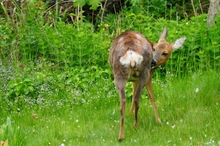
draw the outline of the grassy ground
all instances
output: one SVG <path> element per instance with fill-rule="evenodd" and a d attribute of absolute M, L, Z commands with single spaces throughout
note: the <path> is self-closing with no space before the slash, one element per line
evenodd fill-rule
<path fill-rule="evenodd" d="M 42 145 L 61 146 L 71 146 L 75 145 L 88 146 L 93 146 L 131 145 L 176 145 L 180 146 L 191 145 L 220 145 L 220 114 L 219 110 L 220 102 L 220 74 L 213 71 L 205 72 L 198 72 L 189 77 L 178 79 L 168 74 L 166 80 L 154 79 L 154 90 L 157 103 L 158 111 L 162 120 L 163 124 L 159 125 L 156 123 L 152 108 L 148 99 L 146 90 L 143 94 L 140 105 L 139 116 L 139 126 L 136 131 L 133 127 L 134 117 L 127 114 L 131 103 L 131 99 L 127 98 L 127 105 L 125 121 L 125 140 L 120 143 L 117 140 L 119 129 L 119 98 L 113 85 L 112 80 L 102 81 L 100 80 L 95 84 L 90 85 L 90 90 L 83 92 L 89 92 L 83 96 L 91 99 L 79 104 L 73 104 L 72 97 L 65 97 L 70 94 L 59 94 L 60 98 L 56 98 L 50 97 L 42 99 L 39 98 L 35 103 L 28 100 L 21 105 L 17 107 L 16 102 L 10 103 L 6 101 L 1 102 L 0 111 L 0 141 L 4 141 L 8 139 L 9 145 L 17 146 L 23 146 L 27 145 L 36 146 Z M 130 88 L 126 91 L 130 94 Z M 98 85 L 98 89 L 94 88 Z"/>

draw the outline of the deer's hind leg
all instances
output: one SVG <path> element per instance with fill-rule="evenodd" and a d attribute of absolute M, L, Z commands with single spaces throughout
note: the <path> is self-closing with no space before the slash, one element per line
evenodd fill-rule
<path fill-rule="evenodd" d="M 118 91 L 120 98 L 120 112 L 121 116 L 120 121 L 120 127 L 119 136 L 118 140 L 121 141 L 124 139 L 124 119 L 126 104 L 125 88 L 127 80 L 123 78 L 116 78 L 115 81 L 115 85 Z"/>
<path fill-rule="evenodd" d="M 137 127 L 138 125 L 138 113 L 139 107 L 140 97 L 145 84 L 148 80 L 149 79 L 149 75 L 146 73 L 144 77 L 143 76 L 139 78 L 139 80 L 137 84 L 137 87 L 134 98 L 135 115 L 134 127 Z"/>

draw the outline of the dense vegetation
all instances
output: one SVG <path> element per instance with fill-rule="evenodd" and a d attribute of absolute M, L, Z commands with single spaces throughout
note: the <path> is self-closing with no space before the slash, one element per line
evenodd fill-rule
<path fill-rule="evenodd" d="M 97 66 L 104 67 L 108 62 L 108 52 L 113 38 L 117 35 L 125 30 L 131 29 L 141 32 L 149 39 L 155 42 L 158 40 L 159 35 L 164 27 L 167 27 L 169 31 L 168 41 L 172 42 L 179 37 L 184 35 L 188 38 L 184 48 L 173 54 L 170 62 L 166 67 L 166 69 L 179 74 L 185 74 L 199 70 L 205 70 L 209 68 L 215 69 L 219 67 L 220 63 L 219 41 L 220 25 L 219 16 L 216 17 L 216 25 L 210 28 L 207 28 L 206 23 L 206 14 L 190 17 L 190 20 L 183 19 L 169 20 L 162 18 L 156 18 L 146 14 L 147 12 L 139 10 L 135 13 L 136 7 L 130 10 L 126 9 L 117 15 L 113 14 L 106 15 L 101 23 L 96 28 L 89 22 L 84 19 L 76 21 L 72 24 L 67 24 L 61 21 L 63 17 L 53 16 L 45 16 L 45 9 L 43 4 L 36 7 L 36 3 L 28 3 L 28 7 L 26 6 L 18 10 L 13 15 L 5 14 L 5 18 L 1 18 L 1 56 L 3 61 L 9 60 L 13 62 L 35 62 L 43 60 L 50 62 L 59 67 L 88 66 L 96 65 Z M 4 7 L 1 8 L 6 12 L 7 12 Z"/>
<path fill-rule="evenodd" d="M 145 100 L 147 96 L 146 90 L 142 95 L 140 119 L 140 125 L 137 131 L 132 128 L 133 118 L 126 117 L 126 139 L 124 145 L 144 144 L 153 145 L 218 145 L 220 140 L 218 136 L 219 127 L 219 121 L 220 85 L 219 81 L 220 57 L 220 15 L 216 16 L 214 26 L 210 27 L 206 26 L 207 12 L 207 1 L 189 6 L 188 1 L 168 1 L 162 2 L 158 0 L 148 1 L 124 1 L 117 14 L 110 9 L 105 11 L 105 7 L 99 8 L 106 4 L 98 0 L 84 1 L 77 1 L 70 6 L 79 13 L 71 11 L 60 11 L 61 6 L 55 4 L 53 8 L 45 2 L 39 1 L 31 1 L 18 5 L 15 0 L 12 0 L 9 6 L 1 1 L 0 14 L 0 100 L 0 146 L 4 144 L 15 145 L 109 145 L 116 144 L 118 130 L 119 111 L 118 96 L 114 87 L 113 78 L 108 61 L 108 52 L 113 39 L 124 30 L 135 30 L 143 34 L 152 41 L 156 42 L 163 28 L 167 27 L 169 31 L 167 41 L 172 42 L 183 36 L 187 37 L 184 47 L 173 53 L 168 63 L 156 71 L 154 79 L 154 90 L 157 101 L 158 110 L 164 123 L 161 127 L 156 125 L 150 103 Z M 128 105 L 130 105 L 131 85 L 129 82 L 127 88 Z M 92 10 L 96 14 L 94 19 L 89 15 Z M 195 11 L 189 12 L 187 8 Z M 94 10 L 87 9 L 88 7 Z"/>

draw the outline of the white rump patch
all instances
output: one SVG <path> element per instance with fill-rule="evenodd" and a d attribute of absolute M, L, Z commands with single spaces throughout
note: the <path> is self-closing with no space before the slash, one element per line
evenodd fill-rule
<path fill-rule="evenodd" d="M 140 66 L 140 64 L 141 64 L 143 60 L 143 56 L 142 56 L 139 54 L 131 50 L 129 50 L 125 55 L 120 58 L 120 62 L 123 66 L 128 67 L 132 66 L 133 68 L 136 64 L 136 67 Z"/>

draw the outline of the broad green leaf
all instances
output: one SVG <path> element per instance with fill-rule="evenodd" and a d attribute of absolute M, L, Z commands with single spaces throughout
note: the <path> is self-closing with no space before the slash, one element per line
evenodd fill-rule
<path fill-rule="evenodd" d="M 75 7 L 80 6 L 84 6 L 87 2 L 88 4 L 88 0 L 73 0 L 74 5 Z"/>
<path fill-rule="evenodd" d="M 94 10 L 95 10 L 99 7 L 100 1 L 101 0 L 89 0 L 89 5 L 91 5 L 91 9 Z"/>

